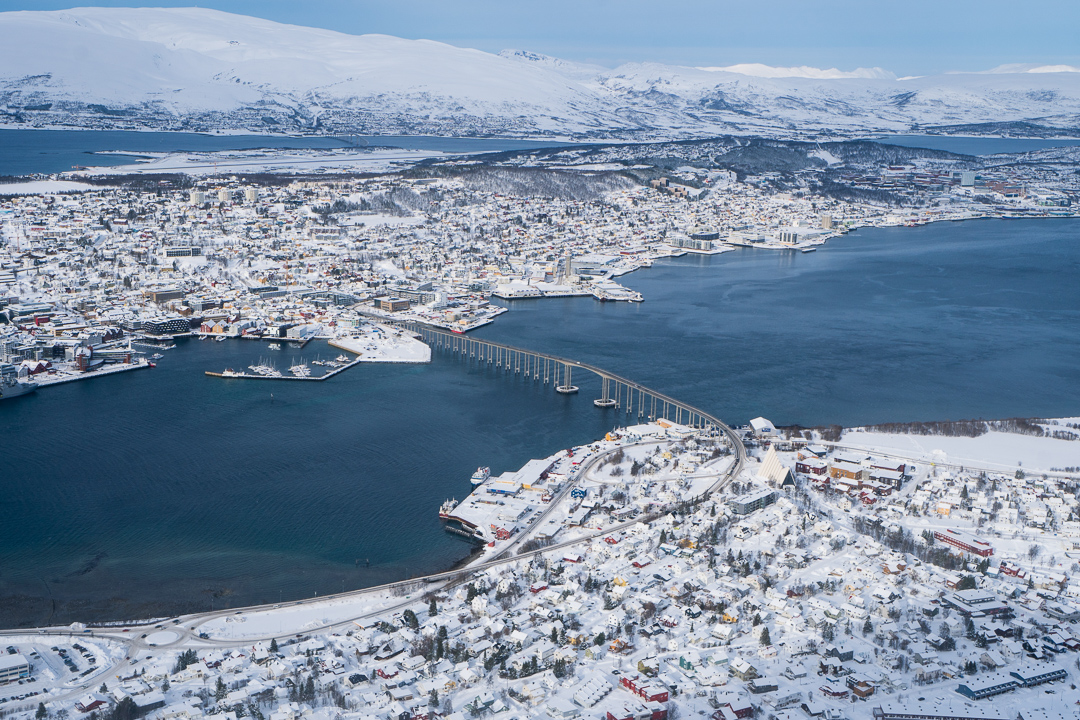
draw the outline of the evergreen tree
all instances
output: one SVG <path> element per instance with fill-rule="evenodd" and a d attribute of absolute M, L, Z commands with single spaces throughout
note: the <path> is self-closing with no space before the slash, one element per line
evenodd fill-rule
<path fill-rule="evenodd" d="M 430 693 L 428 703 L 430 708 L 435 709 L 439 708 L 439 697 L 437 689 L 433 688 Z"/>
<path fill-rule="evenodd" d="M 550 641 L 554 644 L 558 645 L 558 629 L 553 625 L 550 636 Z"/>
<path fill-rule="evenodd" d="M 430 600 L 428 609 L 429 617 L 434 617 L 438 615 L 438 610 L 436 600 L 433 596 Z"/>
<path fill-rule="evenodd" d="M 115 707 L 111 715 L 111 720 L 133 720 L 136 716 L 137 709 L 133 700 L 131 697 L 125 697 Z"/>
<path fill-rule="evenodd" d="M 871 621 L 869 617 L 867 617 L 864 623 L 863 628 L 863 634 L 865 635 L 873 632 L 873 626 Z"/>
<path fill-rule="evenodd" d="M 227 690 L 225 685 L 221 677 L 219 676 L 216 683 L 215 690 L 215 699 L 219 701 L 223 700 L 227 694 Z"/>
<path fill-rule="evenodd" d="M 606 637 L 604 632 L 599 632 L 601 633 L 597 634 L 594 640 L 594 644 L 599 647 L 604 645 L 606 641 Z"/>
<path fill-rule="evenodd" d="M 418 618 L 412 609 L 406 609 L 402 614 L 402 619 L 405 625 L 410 628 L 416 630 L 419 626 Z"/>
<path fill-rule="evenodd" d="M 47 711 L 43 702 L 39 702 L 39 704 L 35 716 L 36 720 L 41 720 L 46 717 Z"/>
<path fill-rule="evenodd" d="M 275 637 L 271 642 L 269 649 L 270 652 L 275 654 L 279 652 L 279 648 Z"/>
<path fill-rule="evenodd" d="M 759 637 L 759 641 L 760 645 L 765 646 L 771 645 L 771 640 L 768 628 L 769 627 L 765 626 L 762 631 Z"/>

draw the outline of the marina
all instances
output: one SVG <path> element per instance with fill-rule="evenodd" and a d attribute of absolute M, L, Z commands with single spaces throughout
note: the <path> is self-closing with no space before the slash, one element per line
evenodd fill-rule
<path fill-rule="evenodd" d="M 205 371 L 205 376 L 218 377 L 228 379 L 244 379 L 267 380 L 302 381 L 322 382 L 364 362 L 362 358 L 358 357 L 344 364 L 338 364 L 323 375 L 311 376 L 306 365 L 295 365 L 289 370 L 294 374 L 286 375 L 266 365 L 251 366 L 252 373 L 238 372 L 228 369 L 221 372 Z M 293 370 L 301 367 L 306 370 Z"/>

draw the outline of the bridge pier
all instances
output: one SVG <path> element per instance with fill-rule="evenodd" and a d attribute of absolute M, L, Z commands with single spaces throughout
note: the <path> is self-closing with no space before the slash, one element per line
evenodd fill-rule
<path fill-rule="evenodd" d="M 599 407 L 604 409 L 614 407 L 616 404 L 615 400 L 610 397 L 610 378 L 602 375 L 602 387 L 601 398 L 593 401 L 595 406 Z"/>
<path fill-rule="evenodd" d="M 563 364 L 563 384 L 556 386 L 556 391 L 563 394 L 574 394 L 578 392 L 579 388 L 576 386 L 572 385 L 572 367 L 568 364 Z"/>

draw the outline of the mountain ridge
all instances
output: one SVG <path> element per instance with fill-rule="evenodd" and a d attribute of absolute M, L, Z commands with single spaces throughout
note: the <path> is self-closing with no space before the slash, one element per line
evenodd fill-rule
<path fill-rule="evenodd" d="M 324 132 L 370 134 L 486 135 L 641 140 L 701 137 L 722 133 L 780 136 L 854 135 L 878 132 L 913 132 L 921 128 L 1019 123 L 1080 135 L 1080 74 L 1067 66 L 1005 66 L 986 72 L 899 79 L 879 67 L 846 71 L 803 67 L 777 68 L 753 64 L 698 69 L 643 61 L 608 69 L 521 50 L 493 54 L 429 40 L 410 40 L 384 35 L 350 35 L 199 8 L 77 8 L 72 10 L 0 12 L 0 117 L 1 124 L 29 127 L 151 128 L 169 130 L 242 130 L 252 132 Z"/>

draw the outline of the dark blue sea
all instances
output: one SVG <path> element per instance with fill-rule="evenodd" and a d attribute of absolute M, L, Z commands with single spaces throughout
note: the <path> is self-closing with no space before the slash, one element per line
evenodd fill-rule
<path fill-rule="evenodd" d="M 966 136 L 914 135 L 888 135 L 872 138 L 878 142 L 899 146 L 934 149 L 961 154 L 981 156 L 1002 153 L 1015 153 L 1028 152 L 1050 148 L 1075 146 L 1080 145 L 1080 139 L 1075 138 L 1055 139 Z"/>
<path fill-rule="evenodd" d="M 203 371 L 245 366 L 271 353 L 258 342 L 188 342 L 166 353 L 157 368 L 48 388 L 0 407 L 0 627 L 155 615 L 300 598 L 366 586 L 448 567 L 468 553 L 468 545 L 443 531 L 436 516 L 440 502 L 470 492 L 469 476 L 479 464 L 497 473 L 518 468 L 527 460 L 594 439 L 621 421 L 617 413 L 594 409 L 595 383 L 574 375 L 583 393 L 571 397 L 437 355 L 431 365 L 360 365 L 324 383 L 230 381 L 205 376 Z M 646 297 L 644 304 L 602 303 L 583 298 L 522 301 L 475 335 L 593 362 L 739 424 L 761 414 L 780 424 L 814 425 L 1019 416 L 1080 415 L 1080 222 L 1074 220 L 986 220 L 855 232 L 811 254 L 744 249 L 714 257 L 676 257 L 621 279 Z M 314 342 L 302 350 L 277 350 L 277 367 L 338 352 Z"/>

